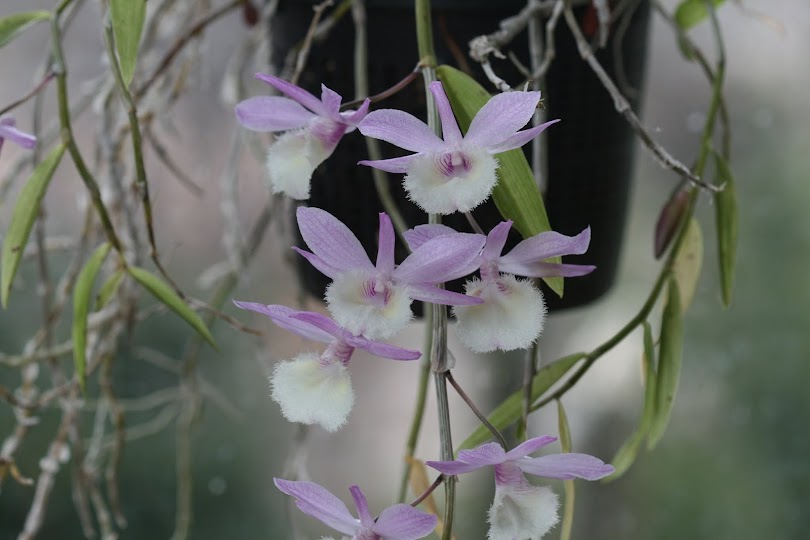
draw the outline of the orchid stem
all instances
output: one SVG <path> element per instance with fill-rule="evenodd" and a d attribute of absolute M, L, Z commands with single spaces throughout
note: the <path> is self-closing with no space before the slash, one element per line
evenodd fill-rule
<path fill-rule="evenodd" d="M 500 445 L 506 450 L 510 447 L 503 435 L 491 424 L 483 413 L 478 408 L 467 394 L 461 387 L 455 379 L 451 371 L 446 371 L 446 380 L 451 384 L 462 399 L 469 407 L 482 423 L 492 434 L 497 440 Z"/>

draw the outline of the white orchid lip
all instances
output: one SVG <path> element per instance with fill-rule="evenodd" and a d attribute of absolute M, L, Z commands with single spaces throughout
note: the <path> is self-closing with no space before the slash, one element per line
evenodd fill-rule
<path fill-rule="evenodd" d="M 329 309 L 336 321 L 350 332 L 360 335 L 364 335 L 371 339 L 385 339 L 394 335 L 403 329 L 413 317 L 410 307 L 411 300 L 404 287 L 395 285 L 386 279 L 359 271 L 349 271 L 337 276 L 327 288 L 325 298 Z"/>

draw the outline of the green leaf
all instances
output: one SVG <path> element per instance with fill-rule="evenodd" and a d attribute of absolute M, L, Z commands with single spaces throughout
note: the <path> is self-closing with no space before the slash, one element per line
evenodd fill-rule
<path fill-rule="evenodd" d="M 563 519 L 562 520 L 560 538 L 562 540 L 570 540 L 573 523 L 575 503 L 575 486 L 573 480 L 565 480 L 564 484 L 565 498 Z M 567 417 L 562 402 L 558 399 L 558 424 L 561 444 L 563 453 L 568 453 L 572 451 L 572 444 L 570 428 Z"/>
<path fill-rule="evenodd" d="M 642 362 L 645 388 L 642 414 L 640 422 L 635 431 L 619 449 L 611 462 L 615 469 L 614 473 L 602 481 L 608 482 L 618 479 L 626 472 L 635 461 L 641 444 L 649 430 L 655 415 L 656 407 L 656 382 L 655 353 L 651 327 L 646 320 L 643 324 L 644 332 L 644 351 L 642 357 Z"/>
<path fill-rule="evenodd" d="M 33 225 L 39 212 L 40 206 L 54 172 L 60 161 L 65 149 L 61 144 L 52 150 L 36 168 L 21 190 L 16 202 L 9 227 L 2 246 L 2 256 L 0 260 L 0 302 L 5 309 L 12 283 L 20 262 Z"/>
<path fill-rule="evenodd" d="M 0 48 L 13 40 L 31 26 L 40 21 L 50 19 L 51 13 L 47 11 L 32 11 L 28 12 L 17 13 L 1 18 L 0 19 Z"/>
<path fill-rule="evenodd" d="M 682 318 L 680 303 L 680 296 L 677 281 L 672 277 L 669 282 L 667 302 L 663 311 L 656 385 L 655 411 L 648 434 L 648 449 L 653 449 L 658 443 L 666 430 L 677 391 L 681 371 L 683 339 Z"/>
<path fill-rule="evenodd" d="M 146 0 L 110 0 L 110 14 L 115 41 L 115 46 L 119 59 L 123 80 L 127 86 L 131 83 L 135 70 L 139 45 L 146 13 Z"/>
<path fill-rule="evenodd" d="M 204 338 L 204 339 L 216 349 L 216 344 L 208 328 L 201 318 L 173 291 L 171 287 L 158 277 L 141 268 L 130 266 L 127 270 L 130 275 L 153 295 L 157 300 L 165 305 L 182 318 Z"/>
<path fill-rule="evenodd" d="M 106 243 L 98 247 L 85 264 L 77 278 L 73 296 L 73 316 L 72 331 L 75 372 L 83 392 L 85 391 L 87 321 L 92 291 L 96 277 L 110 249 L 110 245 Z"/>
<path fill-rule="evenodd" d="M 693 300 L 701 270 L 703 257 L 703 238 L 700 225 L 693 216 L 687 226 L 686 235 L 675 258 L 673 266 L 673 273 L 678 285 L 680 293 L 680 305 L 683 314 L 687 311 Z"/>
<path fill-rule="evenodd" d="M 723 305 L 729 307 L 732 297 L 737 245 L 738 225 L 738 209 L 733 176 L 727 163 L 721 156 L 715 153 L 714 156 L 719 184 L 725 184 L 725 189 L 714 194 L 716 224 L 718 240 L 718 254 Z"/>
<path fill-rule="evenodd" d="M 674 17 L 676 22 L 682 29 L 687 30 L 695 26 L 700 23 L 708 17 L 709 13 L 706 5 L 705 0 L 684 0 L 677 7 Z M 725 0 L 712 0 L 713 5 L 716 7 L 720 6 Z"/>
<path fill-rule="evenodd" d="M 119 270 L 108 277 L 108 278 L 102 286 L 96 298 L 95 306 L 95 310 L 99 310 L 105 306 L 117 291 L 125 275 L 125 270 Z"/>
<path fill-rule="evenodd" d="M 493 191 L 493 199 L 503 218 L 512 220 L 516 229 L 526 238 L 551 230 L 543 200 L 529 165 L 521 149 L 516 149 L 496 155 L 499 162 L 499 179 Z M 437 68 L 436 72 L 443 85 L 461 129 L 466 132 L 473 118 L 492 96 L 473 79 L 464 73 L 450 66 L 442 65 Z M 563 297 L 563 277 L 542 278 L 550 288 L 561 297 Z M 560 262 L 560 257 L 550 258 L 548 262 Z"/>
<path fill-rule="evenodd" d="M 531 400 L 533 404 L 538 399 L 553 385 L 559 380 L 580 360 L 585 357 L 587 353 L 577 353 L 562 358 L 538 370 L 532 382 Z M 524 394 L 522 387 L 505 399 L 486 419 L 500 432 L 516 421 L 522 414 Z M 481 425 L 469 436 L 461 444 L 458 449 L 460 450 L 473 448 L 485 442 L 491 438 L 491 433 L 485 426 Z"/>

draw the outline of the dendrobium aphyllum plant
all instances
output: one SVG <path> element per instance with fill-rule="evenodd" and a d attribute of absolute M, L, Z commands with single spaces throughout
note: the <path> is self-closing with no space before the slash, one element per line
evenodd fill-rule
<path fill-rule="evenodd" d="M 545 436 L 530 439 L 507 453 L 498 443 L 488 443 L 471 450 L 458 451 L 458 459 L 453 461 L 426 461 L 427 465 L 446 475 L 459 475 L 490 466 L 494 467 L 496 486 L 494 500 L 488 514 L 490 526 L 488 540 L 538 540 L 558 522 L 558 498 L 549 487 L 534 486 L 527 481 L 524 474 L 547 478 L 568 480 L 578 478 L 589 480 L 597 480 L 612 474 L 615 469 L 598 458 L 586 454 L 572 453 L 553 454 L 535 458 L 527 457 L 542 447 L 556 441 L 556 437 Z"/>
<path fill-rule="evenodd" d="M 417 540 L 427 537 L 435 528 L 438 521 L 437 517 L 405 504 L 396 504 L 383 510 L 376 520 L 371 514 L 366 498 L 358 486 L 351 486 L 350 491 L 358 512 L 359 519 L 354 518 L 342 501 L 320 485 L 305 481 L 291 481 L 274 478 L 275 486 L 284 493 L 293 497 L 298 508 L 303 512 L 319 520 L 333 529 L 351 537 L 342 537 L 346 540 Z M 332 540 L 327 537 L 321 540 Z"/>
<path fill-rule="evenodd" d="M 422 356 L 420 352 L 373 341 L 344 330 L 328 317 L 314 312 L 299 312 L 284 306 L 235 301 L 237 307 L 266 315 L 279 327 L 311 340 L 329 344 L 321 354 L 307 353 L 300 355 L 291 361 L 278 363 L 270 379 L 273 399 L 281 406 L 282 413 L 288 421 L 306 424 L 318 424 L 328 431 L 334 432 L 346 422 L 354 401 L 354 394 L 347 365 L 355 349 L 362 349 L 376 356 L 397 360 L 414 360 Z"/>
<path fill-rule="evenodd" d="M 456 329 L 460 341 L 475 352 L 489 352 L 498 349 L 506 351 L 528 347 L 539 337 L 545 320 L 546 308 L 542 293 L 528 280 L 518 280 L 515 275 L 535 278 L 552 276 L 575 277 L 590 273 L 596 267 L 589 265 L 562 264 L 545 262 L 550 257 L 586 253 L 590 240 L 590 227 L 572 238 L 552 231 L 542 233 L 522 241 L 505 255 L 501 255 L 513 221 L 506 221 L 495 226 L 486 237 L 485 247 L 472 266 L 463 270 L 464 274 L 480 269 L 480 279 L 472 278 L 465 283 L 465 292 L 469 295 L 483 300 L 482 304 L 453 307 L 453 312 L 458 322 Z M 438 238 L 460 234 L 446 225 L 420 225 L 404 233 L 410 249 L 416 249 L 425 242 Z"/>
<path fill-rule="evenodd" d="M 399 110 L 385 109 L 370 112 L 358 126 L 363 135 L 383 140 L 416 154 L 384 160 L 360 161 L 359 163 L 389 172 L 406 174 L 403 184 L 410 198 L 426 212 L 442 214 L 470 211 L 487 199 L 496 183 L 498 162 L 492 155 L 521 147 L 559 119 L 526 130 L 518 131 L 530 121 L 540 100 L 540 92 L 507 92 L 492 97 L 480 110 L 472 121 L 466 135 L 462 135 L 447 97 L 440 82 L 433 82 L 430 86 L 441 120 L 443 139 L 438 137 L 426 124 L 409 114 Z"/>
<path fill-rule="evenodd" d="M 270 132 L 287 132 L 279 137 L 271 147 L 268 153 L 266 164 L 274 193 L 283 193 L 294 199 L 303 200 L 309 198 L 311 177 L 316 167 L 330 156 L 344 134 L 353 131 L 368 112 L 369 100 L 365 100 L 358 110 L 340 112 L 342 96 L 323 85 L 320 99 L 300 87 L 271 75 L 256 74 L 257 78 L 274 87 L 289 97 L 271 96 L 253 97 L 239 103 L 235 109 L 237 119 L 245 127 L 253 131 Z"/>
<path fill-rule="evenodd" d="M 472 305 L 482 303 L 481 299 L 445 290 L 435 285 L 457 276 L 460 269 L 467 268 L 478 256 L 486 240 L 482 235 L 458 233 L 453 236 L 439 237 L 425 242 L 412 252 L 399 266 L 395 266 L 395 233 L 390 219 L 386 213 L 380 213 L 379 243 L 376 264 L 372 263 L 361 244 L 349 228 L 329 213 L 320 209 L 300 207 L 297 211 L 297 220 L 302 237 L 312 252 L 294 248 L 322 273 L 333 279 L 326 292 L 327 306 L 336 322 L 352 333 L 374 339 L 384 339 L 392 336 L 404 328 L 412 317 L 410 305 L 414 299 L 446 305 Z"/>
<path fill-rule="evenodd" d="M 4 116 L 0 118 L 0 150 L 2 150 L 3 143 L 7 139 L 26 149 L 31 149 L 35 147 L 37 138 L 16 128 L 16 123 L 13 117 L 9 116 Z"/>

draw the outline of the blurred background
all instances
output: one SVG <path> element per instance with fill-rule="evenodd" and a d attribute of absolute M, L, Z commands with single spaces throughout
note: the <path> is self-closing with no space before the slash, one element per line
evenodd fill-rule
<path fill-rule="evenodd" d="M 725 91 L 733 129 L 732 168 L 736 176 L 740 214 L 738 261 L 733 305 L 725 311 L 720 303 L 712 202 L 703 194 L 698 216 L 706 238 L 703 270 L 693 305 L 686 316 L 682 379 L 669 431 L 653 453 L 643 453 L 624 478 L 609 484 L 578 482 L 574 539 L 804 539 L 810 524 L 810 309 L 807 269 L 810 265 L 810 160 L 810 112 L 805 93 L 810 84 L 810 4 L 801 0 L 746 1 L 742 7 L 731 1 L 719 11 L 728 57 Z M 229 313 L 267 333 L 261 340 L 220 324 L 214 331 L 221 351 L 204 350 L 198 371 L 212 393 L 193 432 L 193 539 L 290 539 L 287 501 L 272 485 L 272 477 L 283 475 L 297 427 L 286 422 L 270 398 L 266 377 L 275 362 L 316 348 L 260 319 L 228 309 Z M 220 180 L 237 125 L 230 108 L 220 104 L 220 81 L 245 27 L 237 12 L 217 22 L 206 35 L 191 90 L 172 109 L 177 132 L 164 137 L 175 160 L 205 190 L 201 197 L 192 196 L 158 162 L 148 164 L 160 249 L 172 275 L 199 297 L 208 296 L 197 279 L 202 271 L 224 258 Z M 115 385 L 137 437 L 127 443 L 120 476 L 122 507 L 129 523 L 121 538 L 163 538 L 171 536 L 175 518 L 175 424 L 180 410 L 171 389 L 178 385 L 178 375 L 157 365 L 175 365 L 191 333 L 175 316 L 164 315 L 147 319 L 121 348 L 114 370 Z M 416 386 L 416 366 L 384 361 L 357 352 L 351 365 L 356 401 L 348 425 L 333 435 L 314 427 L 295 452 L 308 476 L 349 502 L 348 485 L 359 483 L 377 512 L 395 500 Z M 542 336 L 541 357 L 545 362 L 599 345 L 635 314 L 649 292 L 659 266 L 652 256 L 653 224 L 676 179 L 639 148 L 618 281 L 609 293 L 595 304 L 551 315 Z M 564 400 L 576 449 L 609 460 L 635 426 L 642 404 L 640 331 L 604 357 Z M 683 61 L 670 28 L 652 16 L 642 118 L 661 143 L 687 164 L 696 154 L 710 90 L 697 65 Z M 241 281 L 236 299 L 293 305 L 300 301 L 294 267 L 289 264 L 287 218 L 279 218 Z M 522 368 L 519 355 L 474 355 L 464 352 L 451 330 L 450 347 L 457 357 L 456 377 L 485 411 L 517 386 Z M 47 50 L 48 29 L 42 24 L 0 51 L 0 106 L 30 90 L 33 70 Z M 0 354 L 16 355 L 41 322 L 33 263 L 21 267 L 22 287 L 14 292 L 8 309 L 0 312 Z M 95 3 L 82 10 L 65 43 L 74 87 L 106 70 L 98 28 L 99 10 Z M 81 225 L 81 184 L 67 160 L 58 170 L 46 199 L 49 233 L 76 234 Z M 493 496 L 491 476 L 484 472 L 463 478 L 455 531 L 460 540 L 486 538 L 485 512 Z M 60 472 L 40 538 L 83 539 L 71 496 L 70 466 Z M 246 151 L 239 166 L 238 218 L 247 230 L 266 198 L 262 164 Z M 30 505 L 33 490 L 7 479 L 0 494 L 0 540 L 17 538 Z M 45 413 L 16 456 L 22 474 L 34 477 L 60 415 Z M 425 460 L 439 457 L 435 404 L 432 391 L 417 455 Z M 458 441 L 477 425 L 474 416 L 451 395 L 454 430 Z M 533 417 L 530 434 L 557 434 L 556 410 L 552 407 Z M 3 0 L 0 15 L 52 6 L 47 1 Z M 417 324 L 394 343 L 417 348 L 422 344 L 423 325 Z M 315 520 L 296 513 L 305 538 L 328 534 Z M 19 371 L 0 363 L 0 383 L 10 389 L 19 384 Z M 0 201 L 0 231 L 6 230 L 16 190 Z M 91 146 L 92 114 L 77 122 L 80 144 Z M 0 437 L 6 437 L 15 423 L 11 408 L 0 406 Z M 0 162 L 1 176 L 20 151 L 5 144 Z M 89 434 L 94 421 L 94 400 L 89 398 L 81 416 Z M 692 33 L 711 52 L 711 36 L 705 24 Z M 14 112 L 21 129 L 30 128 L 27 107 Z M 750 13 L 760 9 L 784 27 L 782 31 Z M 164 389 L 165 398 L 148 404 L 137 398 Z M 52 257 L 54 270 L 66 264 L 66 254 Z M 308 309 L 323 309 L 317 301 L 305 300 Z M 249 87 L 251 96 L 266 92 L 258 85 Z M 51 93 L 45 109 L 53 114 Z"/>

